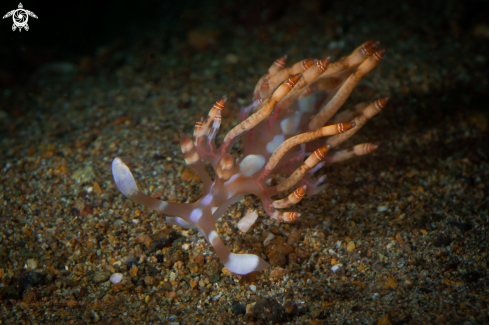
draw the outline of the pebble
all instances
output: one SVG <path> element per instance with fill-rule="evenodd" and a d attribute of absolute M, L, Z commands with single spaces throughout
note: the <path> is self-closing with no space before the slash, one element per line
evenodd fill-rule
<path fill-rule="evenodd" d="M 38 263 L 37 259 L 30 258 L 32 259 L 27 259 L 26 262 L 26 269 L 29 270 L 35 270 L 37 268 L 38 264 Z"/>
<path fill-rule="evenodd" d="M 288 238 L 287 239 L 287 244 L 292 246 L 293 245 L 297 243 L 300 239 L 301 235 L 299 230 L 295 229 L 290 233 L 290 234 Z"/>
<path fill-rule="evenodd" d="M 159 239 L 152 241 L 149 247 L 149 252 L 153 252 L 157 250 L 160 250 L 164 248 L 167 241 L 167 238 L 162 238 L 160 239 Z"/>
<path fill-rule="evenodd" d="M 398 283 L 397 282 L 397 281 L 392 278 L 388 278 L 385 284 L 386 289 L 387 288 L 391 288 L 393 289 L 397 288 Z"/>
<path fill-rule="evenodd" d="M 139 271 L 138 267 L 134 266 L 129 270 L 130 275 L 133 277 L 137 275 L 138 273 L 138 269 Z"/>
<path fill-rule="evenodd" d="M 93 181 L 96 178 L 95 173 L 93 168 L 91 165 L 87 165 L 87 166 L 80 168 L 73 173 L 71 177 L 72 179 L 81 184 Z"/>
<path fill-rule="evenodd" d="M 390 314 L 391 313 L 386 313 L 377 323 L 377 325 L 393 325 L 394 323 Z"/>
<path fill-rule="evenodd" d="M 232 305 L 232 310 L 233 314 L 238 315 L 247 313 L 246 312 L 246 307 L 243 305 L 239 303 Z"/>
<path fill-rule="evenodd" d="M 297 304 L 291 301 L 287 301 L 284 306 L 285 310 L 286 313 L 290 316 L 294 316 L 298 315 L 298 311 L 299 312 Z"/>
<path fill-rule="evenodd" d="M 92 281 L 96 283 L 99 283 L 107 281 L 111 275 L 110 273 L 106 272 L 98 272 L 94 274 L 92 278 Z"/>
<path fill-rule="evenodd" d="M 348 252 L 352 252 L 356 247 L 355 243 L 352 241 L 350 241 L 347 246 L 347 250 Z"/>
<path fill-rule="evenodd" d="M 148 275 L 144 277 L 144 281 L 146 285 L 151 286 L 153 285 L 155 281 L 154 282 L 154 277 L 153 277 L 149 275 Z"/>
<path fill-rule="evenodd" d="M 122 280 L 123 276 L 123 274 L 121 273 L 115 273 L 110 276 L 110 282 L 113 284 L 117 284 Z"/>
<path fill-rule="evenodd" d="M 33 271 L 29 271 L 21 274 L 18 279 L 18 284 L 20 292 L 21 293 L 23 293 L 28 287 L 32 286 L 36 286 L 42 283 L 46 278 L 46 274 L 42 272 Z"/>
<path fill-rule="evenodd" d="M 277 323 L 283 322 L 287 319 L 287 315 L 284 308 L 276 299 L 270 298 L 263 298 L 256 302 L 252 310 L 252 314 L 255 318 L 270 322 Z"/>
<path fill-rule="evenodd" d="M 281 254 L 278 254 L 274 256 L 270 259 L 270 265 L 273 266 L 278 267 L 282 267 L 286 265 L 287 260 L 285 256 Z"/>
<path fill-rule="evenodd" d="M 433 245 L 438 248 L 442 247 L 446 247 L 450 245 L 451 243 L 451 239 L 447 236 L 443 234 L 439 234 L 435 241 L 434 241 Z"/>
<path fill-rule="evenodd" d="M 388 206 L 380 206 L 377 208 L 377 212 L 384 212 L 388 210 Z"/>
<path fill-rule="evenodd" d="M 264 241 L 263 244 L 264 247 L 268 246 L 270 243 L 275 237 L 276 236 L 272 233 L 268 233 L 267 236 Z"/>
<path fill-rule="evenodd" d="M 128 268 L 130 269 L 134 266 L 133 265 L 138 263 L 138 259 L 136 257 L 132 257 L 128 259 L 127 259 L 126 263 L 125 263 Z"/>
<path fill-rule="evenodd" d="M 252 211 L 248 211 L 243 218 L 239 221 L 237 226 L 239 230 L 245 233 L 248 231 L 255 222 L 258 217 L 257 211 L 253 210 Z"/>
<path fill-rule="evenodd" d="M 26 302 L 32 302 L 36 301 L 38 297 L 37 290 L 32 288 L 33 287 L 30 287 L 24 292 L 23 297 L 23 301 Z"/>
<path fill-rule="evenodd" d="M 152 247 L 150 246 L 152 242 L 153 241 L 149 235 L 145 234 L 140 234 L 136 239 L 136 243 L 145 245 L 148 248 Z"/>
<path fill-rule="evenodd" d="M 137 301 L 129 305 L 130 308 L 138 308 L 140 307 L 142 303 L 139 301 Z"/>
<path fill-rule="evenodd" d="M 204 256 L 201 254 L 198 255 L 194 258 L 194 262 L 200 266 L 202 266 L 204 264 L 205 260 Z"/>
<path fill-rule="evenodd" d="M 287 276 L 288 270 L 286 269 L 281 269 L 279 268 L 277 269 L 278 268 L 274 269 L 270 272 L 270 276 L 271 278 L 278 279 L 283 278 L 286 274 Z"/>
<path fill-rule="evenodd" d="M 334 273 L 338 271 L 342 265 L 341 264 L 338 264 L 334 265 L 331 269 L 332 272 Z"/>
<path fill-rule="evenodd" d="M 277 237 L 273 239 L 265 249 L 265 253 L 269 259 L 272 259 L 275 255 L 280 254 L 284 256 L 286 256 L 292 252 L 294 251 L 292 247 L 291 246 L 286 244 L 284 238 L 280 236 L 277 236 Z M 300 258 L 299 254 L 298 255 Z"/>
<path fill-rule="evenodd" d="M 234 64 L 238 63 L 239 59 L 239 58 L 236 54 L 230 53 L 228 53 L 225 57 L 225 61 L 230 64 Z"/>

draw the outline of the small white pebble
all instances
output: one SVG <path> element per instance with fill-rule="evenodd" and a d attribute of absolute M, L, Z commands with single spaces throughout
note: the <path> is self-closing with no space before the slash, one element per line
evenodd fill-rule
<path fill-rule="evenodd" d="M 331 269 L 331 271 L 335 273 L 342 265 L 343 264 L 338 264 L 334 265 Z"/>
<path fill-rule="evenodd" d="M 116 284 L 120 282 L 122 280 L 123 276 L 123 274 L 121 273 L 115 273 L 110 276 L 110 281 L 112 284 Z"/>
<path fill-rule="evenodd" d="M 254 210 L 252 211 L 248 211 L 245 215 L 239 222 L 237 226 L 239 230 L 245 233 L 248 231 L 255 222 L 258 216 L 257 212 Z"/>
<path fill-rule="evenodd" d="M 139 220 L 138 219 L 134 219 L 131 221 L 135 224 L 139 224 Z"/>
<path fill-rule="evenodd" d="M 380 206 L 377 208 L 377 212 L 384 212 L 388 210 L 388 206 Z"/>
<path fill-rule="evenodd" d="M 268 234 L 263 243 L 264 248 L 265 247 L 273 240 L 275 236 L 271 233 L 268 233 Z"/>
<path fill-rule="evenodd" d="M 38 264 L 37 259 L 31 258 L 26 260 L 25 268 L 29 270 L 35 270 L 37 268 Z"/>
<path fill-rule="evenodd" d="M 232 53 L 228 53 L 225 57 L 225 61 L 230 64 L 236 64 L 239 60 L 239 58 L 236 54 Z"/>
<path fill-rule="evenodd" d="M 188 243 L 186 243 L 182 245 L 182 249 L 184 250 L 188 250 L 190 246 Z"/>
<path fill-rule="evenodd" d="M 255 292 L 256 290 L 256 286 L 254 285 L 250 285 L 250 287 L 249 287 L 252 292 Z"/>

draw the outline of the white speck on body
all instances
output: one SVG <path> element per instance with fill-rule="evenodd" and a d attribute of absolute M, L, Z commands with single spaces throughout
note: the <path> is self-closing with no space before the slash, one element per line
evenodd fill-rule
<path fill-rule="evenodd" d="M 267 152 L 272 153 L 284 142 L 284 135 L 282 134 L 280 135 L 276 135 L 268 144 L 267 142 L 266 148 Z"/>
<path fill-rule="evenodd" d="M 218 235 L 216 231 L 212 230 L 209 234 L 208 239 L 211 244 L 213 244 L 213 241 L 217 239 L 218 239 Z"/>
<path fill-rule="evenodd" d="M 298 127 L 300 119 L 301 114 L 300 116 L 298 113 L 286 118 L 280 122 L 281 129 L 284 134 L 289 135 L 296 134 L 297 132 Z"/>
<path fill-rule="evenodd" d="M 226 186 L 231 183 L 237 178 L 239 177 L 239 174 L 236 174 L 232 176 L 231 177 L 228 181 L 224 182 L 224 186 Z"/>
<path fill-rule="evenodd" d="M 192 211 L 190 215 L 190 220 L 196 224 L 202 215 L 202 210 L 198 208 Z"/>
<path fill-rule="evenodd" d="M 157 210 L 159 211 L 163 211 L 168 205 L 168 203 L 163 201 L 162 201 L 159 206 Z"/>
<path fill-rule="evenodd" d="M 211 203 L 213 199 L 213 195 L 210 193 L 209 193 L 202 199 L 201 203 L 206 206 L 210 204 Z"/>
<path fill-rule="evenodd" d="M 259 155 L 248 155 L 240 162 L 239 166 L 241 175 L 246 177 L 250 177 L 256 173 L 263 167 L 265 163 L 265 159 L 263 156 Z"/>

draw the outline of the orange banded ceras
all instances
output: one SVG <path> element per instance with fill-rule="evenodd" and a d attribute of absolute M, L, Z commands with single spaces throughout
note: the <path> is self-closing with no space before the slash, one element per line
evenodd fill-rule
<path fill-rule="evenodd" d="M 286 56 L 277 59 L 258 82 L 254 91 L 254 102 L 240 110 L 239 123 L 228 132 L 220 146 L 216 145 L 215 138 L 221 122 L 221 114 L 227 99 L 223 98 L 215 103 L 206 119 L 202 119 L 195 124 L 193 139 L 186 135 L 181 135 L 181 149 L 186 163 L 203 181 L 203 195 L 194 203 L 177 203 L 161 201 L 139 191 L 130 170 L 120 158 L 115 158 L 112 165 L 113 176 L 118 189 L 130 199 L 151 209 L 168 215 L 168 222 L 186 228 L 197 228 L 214 248 L 222 263 L 231 271 L 238 274 L 244 274 L 265 269 L 270 265 L 263 259 L 253 254 L 238 254 L 230 252 L 219 236 L 215 223 L 231 204 L 238 202 L 246 194 L 253 194 L 261 199 L 265 212 L 271 217 L 281 222 L 292 222 L 300 217 L 300 213 L 280 210 L 298 204 L 306 194 L 312 195 L 320 192 L 323 188 L 324 175 L 313 181 L 313 176 L 322 166 L 369 153 L 378 147 L 372 143 L 364 143 L 342 151 L 331 150 L 355 133 L 387 104 L 388 98 L 377 99 L 370 103 L 361 103 L 349 109 L 338 112 L 359 81 L 380 62 L 385 50 L 377 50 L 379 42 L 369 41 L 354 50 L 351 54 L 331 63 L 329 58 L 303 60 L 286 68 Z M 237 159 L 231 154 L 232 145 L 241 137 L 243 147 L 242 156 Z M 286 179 L 277 185 L 269 186 L 267 181 L 276 173 L 289 175 Z M 215 170 L 215 178 L 211 179 L 203 166 L 206 161 Z M 272 197 L 292 191 L 281 200 Z"/>

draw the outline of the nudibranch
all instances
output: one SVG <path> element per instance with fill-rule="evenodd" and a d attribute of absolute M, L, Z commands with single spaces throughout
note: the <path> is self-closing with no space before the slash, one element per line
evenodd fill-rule
<path fill-rule="evenodd" d="M 349 109 L 338 112 L 360 80 L 379 64 L 384 55 L 385 50 L 378 50 L 379 42 L 367 41 L 349 55 L 331 63 L 329 56 L 322 59 L 306 59 L 286 68 L 286 56 L 277 59 L 256 84 L 251 105 L 241 109 L 238 124 L 230 130 L 219 147 L 214 143 L 221 121 L 221 114 L 227 99 L 223 98 L 214 104 L 205 120 L 201 119 L 195 125 L 193 137 L 181 134 L 181 150 L 186 163 L 200 178 L 203 184 L 203 195 L 194 203 L 178 203 L 162 201 L 140 192 L 127 165 L 119 158 L 113 159 L 112 172 L 117 188 L 127 197 L 149 209 L 169 215 L 166 221 L 184 228 L 197 228 L 213 248 L 226 268 L 238 275 L 266 269 L 270 265 L 262 258 L 252 254 L 234 254 L 223 244 L 216 227 L 216 222 L 230 206 L 242 199 L 245 194 L 254 194 L 262 201 L 264 209 L 269 216 L 281 222 L 292 222 L 301 216 L 297 211 L 282 211 L 301 201 L 305 194 L 314 195 L 323 189 L 324 175 L 313 181 L 313 175 L 324 165 L 339 162 L 374 151 L 378 147 L 371 143 L 359 144 L 349 149 L 336 151 L 331 150 L 353 135 L 370 119 L 384 108 L 388 100 L 387 96 L 368 103 L 360 103 Z M 241 137 L 243 147 L 242 156 L 237 159 L 231 154 L 232 145 Z M 273 174 L 284 174 L 289 177 L 273 187 L 268 181 Z M 213 180 L 205 170 L 204 162 L 211 165 L 215 173 Z M 290 192 L 282 199 L 272 198 Z"/>

